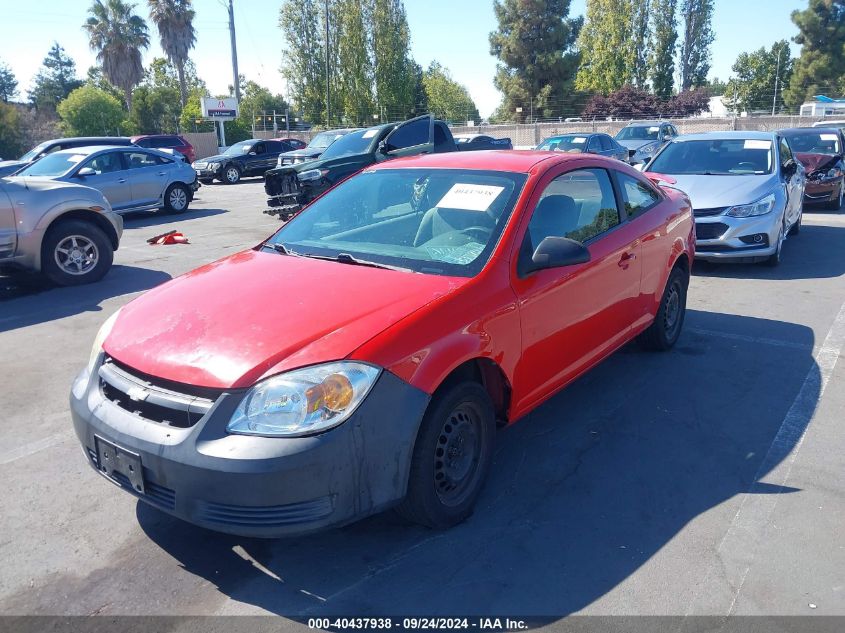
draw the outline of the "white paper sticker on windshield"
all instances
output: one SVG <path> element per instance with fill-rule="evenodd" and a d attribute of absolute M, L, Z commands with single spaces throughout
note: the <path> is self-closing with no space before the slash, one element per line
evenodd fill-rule
<path fill-rule="evenodd" d="M 648 130 L 649 133 L 655 133 L 659 132 L 660 127 L 649 127 Z"/>
<path fill-rule="evenodd" d="M 85 155 L 72 155 L 67 158 L 68 162 L 77 163 L 88 157 Z"/>
<path fill-rule="evenodd" d="M 364 133 L 362 137 L 363 138 L 371 138 L 377 134 L 378 130 L 374 129 L 375 130 L 369 130 Z"/>
<path fill-rule="evenodd" d="M 837 135 L 832 133 L 821 133 L 820 136 L 821 140 L 826 141 L 834 141 L 838 140 Z"/>
<path fill-rule="evenodd" d="M 504 189 L 504 187 L 494 186 L 457 183 L 446 193 L 436 206 L 440 208 L 456 209 L 478 211 L 486 211 L 492 203 Z"/>
<path fill-rule="evenodd" d="M 586 137 L 576 137 L 571 140 L 572 145 L 573 144 L 582 144 L 586 142 Z"/>
<path fill-rule="evenodd" d="M 759 140 L 749 139 L 744 141 L 744 149 L 748 149 L 769 150 L 771 147 L 771 142 L 767 140 Z"/>

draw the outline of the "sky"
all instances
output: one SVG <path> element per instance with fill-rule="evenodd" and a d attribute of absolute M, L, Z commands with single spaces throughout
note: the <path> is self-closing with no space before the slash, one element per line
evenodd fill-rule
<path fill-rule="evenodd" d="M 412 40 L 412 55 L 424 68 L 434 59 L 446 66 L 455 79 L 466 86 L 484 117 L 489 116 L 500 102 L 500 95 L 493 84 L 497 60 L 489 54 L 488 34 L 497 27 L 491 0 L 405 0 Z M 79 75 L 83 76 L 95 60 L 81 26 L 87 16 L 90 0 L 39 0 L 33 4 L 20 0 L 0 0 L 0 61 L 9 65 L 17 77 L 22 98 L 53 42 L 57 40 L 76 61 Z M 713 57 L 710 76 L 726 80 L 739 53 L 769 46 L 777 40 L 791 38 L 798 32 L 789 16 L 794 9 L 806 8 L 807 0 L 715 0 Z M 277 25 L 281 0 L 234 0 L 240 74 L 285 95 L 286 85 L 278 70 L 283 58 L 284 41 Z M 192 58 L 212 94 L 225 93 L 232 82 L 227 11 L 223 0 L 195 0 L 197 43 Z M 145 63 L 162 54 L 154 28 L 151 24 L 151 47 L 145 54 Z M 585 0 L 572 0 L 570 15 L 584 14 Z M 147 18 L 145 0 L 138 0 L 138 13 Z M 797 55 L 800 49 L 793 44 L 793 54 Z"/>

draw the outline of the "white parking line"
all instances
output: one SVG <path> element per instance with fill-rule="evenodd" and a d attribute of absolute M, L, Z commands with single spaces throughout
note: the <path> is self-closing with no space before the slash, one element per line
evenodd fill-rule
<path fill-rule="evenodd" d="M 757 337 L 746 335 L 724 332 L 692 327 L 685 327 L 686 332 L 708 336 L 718 337 L 756 344 L 778 346 L 802 350 L 812 350 L 814 346 L 806 344 L 798 343 L 791 341 L 761 337 Z"/>
<path fill-rule="evenodd" d="M 763 538 L 780 493 L 771 491 L 772 486 L 785 486 L 802 445 L 810 423 L 828 384 L 845 343 L 845 303 L 843 303 L 821 347 L 814 356 L 814 365 L 810 368 L 800 389 L 788 411 L 732 521 L 717 548 L 715 557 L 696 595 L 690 602 L 685 615 L 712 614 L 715 607 L 729 616 L 732 612 L 754 560 L 757 547 Z M 761 484 L 765 484 L 767 489 L 763 490 Z"/>
<path fill-rule="evenodd" d="M 60 443 L 71 436 L 69 432 L 63 432 L 46 437 L 0 454 L 0 465 L 5 465 L 29 456 L 33 454 L 51 447 Z"/>

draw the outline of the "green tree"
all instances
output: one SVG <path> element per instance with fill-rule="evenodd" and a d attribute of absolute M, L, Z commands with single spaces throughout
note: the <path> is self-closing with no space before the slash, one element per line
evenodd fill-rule
<path fill-rule="evenodd" d="M 152 88 L 164 88 L 181 91 L 181 83 L 177 68 L 165 58 L 154 57 L 145 71 L 143 83 Z M 187 60 L 183 67 L 182 75 L 189 92 L 198 88 L 206 92 L 206 82 L 198 77 L 195 66 L 192 61 Z"/>
<path fill-rule="evenodd" d="M 0 157 L 7 159 L 13 159 L 23 154 L 23 136 L 21 128 L 20 116 L 15 106 L 8 104 L 5 101 L 0 103 Z"/>
<path fill-rule="evenodd" d="M 17 95 L 17 87 L 18 83 L 16 78 L 9 66 L 4 63 L 0 62 L 0 99 L 5 103 L 7 103 Z"/>
<path fill-rule="evenodd" d="M 416 66 L 410 54 L 410 33 L 405 10 L 402 0 L 370 0 L 372 4 L 369 13 L 371 24 L 371 42 L 376 102 L 379 108 L 389 118 L 402 118 L 416 114 L 415 92 L 417 79 Z"/>
<path fill-rule="evenodd" d="M 121 91 L 110 83 L 104 76 L 102 70 L 99 66 L 90 66 L 87 72 L 85 85 L 89 85 L 97 88 L 115 96 L 119 100 L 123 100 L 123 95 Z"/>
<path fill-rule="evenodd" d="M 90 48 L 97 53 L 97 59 L 103 69 L 103 73 L 110 83 L 123 90 L 127 110 L 131 112 L 132 106 L 132 90 L 143 79 L 144 71 L 142 63 L 141 50 L 149 47 L 149 39 L 147 26 L 143 19 L 132 12 L 135 5 L 128 4 L 120 0 L 94 0 L 89 10 L 90 16 L 83 26 L 89 35 Z"/>
<path fill-rule="evenodd" d="M 711 46 L 715 36 L 712 27 L 712 19 L 714 7 L 714 0 L 683 0 L 681 7 L 682 24 L 684 28 L 680 51 L 681 90 L 686 91 L 693 87 L 704 86 L 710 68 Z"/>
<path fill-rule="evenodd" d="M 810 0 L 805 10 L 797 10 L 792 13 L 792 20 L 798 28 L 800 33 L 793 40 L 802 47 L 785 94 L 786 102 L 792 107 L 797 107 L 815 95 L 824 94 L 841 94 L 845 89 L 845 0 Z"/>
<path fill-rule="evenodd" d="M 35 77 L 33 87 L 29 93 L 29 99 L 36 109 L 54 112 L 58 103 L 67 97 L 72 91 L 81 86 L 82 82 L 76 77 L 76 66 L 74 60 L 67 56 L 64 49 L 55 41 L 43 62 L 43 66 Z"/>
<path fill-rule="evenodd" d="M 708 91 L 711 96 L 722 96 L 727 94 L 727 88 L 728 84 L 717 77 L 715 77 L 711 80 L 708 80 L 704 86 Z"/>
<path fill-rule="evenodd" d="M 672 96 L 674 84 L 675 58 L 677 39 L 677 29 L 676 20 L 678 0 L 652 0 L 652 8 L 653 22 L 650 42 L 649 75 L 653 92 L 665 101 Z"/>
<path fill-rule="evenodd" d="M 183 107 L 187 101 L 188 86 L 185 75 L 185 65 L 188 61 L 190 50 L 195 47 L 196 37 L 193 21 L 195 16 L 191 0 L 148 0 L 150 15 L 152 21 L 158 29 L 162 49 L 171 63 L 176 67 L 180 90 L 180 103 Z"/>
<path fill-rule="evenodd" d="M 650 14 L 653 0 L 631 0 L 631 23 L 629 43 L 630 57 L 632 65 L 631 74 L 634 85 L 639 88 L 646 88 L 648 77 L 650 52 L 649 47 L 651 40 Z"/>
<path fill-rule="evenodd" d="M 338 71 L 337 86 L 345 124 L 358 124 L 369 119 L 375 109 L 372 90 L 373 84 L 373 69 L 369 54 L 367 31 L 365 27 L 364 8 L 360 0 L 338 0 L 334 14 L 335 28 L 339 36 L 336 52 Z"/>
<path fill-rule="evenodd" d="M 783 93 L 779 90 L 776 102 L 774 93 L 776 80 L 779 86 L 788 85 L 793 71 L 793 65 L 788 42 L 780 39 L 769 50 L 764 47 L 750 53 L 744 52 L 739 55 L 732 68 L 734 76 L 726 86 L 724 103 L 733 110 L 738 112 L 769 111 L 774 106 L 777 112 L 783 105 Z"/>
<path fill-rule="evenodd" d="M 479 120 L 479 114 L 475 104 L 466 88 L 454 80 L 448 70 L 437 62 L 433 61 L 425 72 L 423 78 L 423 82 L 427 96 L 429 110 L 437 117 L 447 121 L 456 122 L 464 122 L 468 120 Z"/>
<path fill-rule="evenodd" d="M 59 115 L 63 132 L 70 136 L 84 136 L 120 134 L 125 115 L 124 111 L 119 100 L 110 94 L 91 86 L 82 86 L 74 91 L 58 105 L 57 111 Z"/>
<path fill-rule="evenodd" d="M 418 116 L 429 112 L 429 108 L 428 97 L 425 89 L 423 68 L 417 63 L 412 61 L 414 81 L 413 102 L 413 109 L 409 113 L 409 117 Z"/>
<path fill-rule="evenodd" d="M 498 58 L 499 62 L 493 84 L 503 93 L 503 101 L 499 109 L 501 117 L 522 120 L 533 110 L 543 117 L 558 116 L 573 108 L 572 84 L 580 58 L 574 46 L 583 22 L 580 17 L 569 19 L 570 0 L 495 0 L 494 7 L 498 28 L 489 37 L 491 54 Z M 516 114 L 517 107 L 522 109 L 521 114 Z"/>
<path fill-rule="evenodd" d="M 284 115 L 288 106 L 283 96 L 278 94 L 274 95 L 270 90 L 253 81 L 246 81 L 241 94 L 240 110 L 238 119 L 241 125 L 250 130 L 259 126 L 263 129 L 273 127 L 272 115 L 275 110 L 277 117 Z M 277 124 L 284 125 L 281 118 L 276 118 Z M 271 117 L 268 119 L 261 120 L 262 115 Z M 227 132 L 227 143 L 229 141 Z"/>
<path fill-rule="evenodd" d="M 201 101 L 207 94 L 205 88 L 195 88 L 189 91 L 185 107 L 182 109 L 179 121 L 181 130 L 199 132 L 209 132 L 215 130 L 215 123 L 203 120 L 202 116 Z"/>
<path fill-rule="evenodd" d="M 306 120 L 317 123 L 324 120 L 325 108 L 325 58 L 324 37 L 320 22 L 321 8 L 322 3 L 315 0 L 285 0 L 280 10 L 279 25 L 283 33 L 287 46 L 281 71 L 289 84 L 290 93 L 296 108 L 301 112 Z"/>
<path fill-rule="evenodd" d="M 634 58 L 631 45 L 632 4 L 630 0 L 587 0 L 586 11 L 586 21 L 578 39 L 578 45 L 582 57 L 575 84 L 579 90 L 608 94 L 633 83 Z"/>

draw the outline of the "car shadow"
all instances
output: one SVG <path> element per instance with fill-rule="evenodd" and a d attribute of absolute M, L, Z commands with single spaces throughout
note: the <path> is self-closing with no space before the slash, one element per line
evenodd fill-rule
<path fill-rule="evenodd" d="M 778 280 L 788 280 L 838 277 L 845 274 L 845 258 L 837 256 L 845 250 L 845 227 L 804 223 L 799 234 L 788 237 L 783 246 L 782 260 L 779 266 L 772 268 L 762 263 L 748 264 L 710 263 L 697 260 L 693 268 L 693 274 L 706 277 L 729 278 L 754 278 Z"/>
<path fill-rule="evenodd" d="M 124 228 L 128 229 L 149 227 L 167 224 L 182 222 L 211 217 L 227 213 L 229 212 L 224 209 L 215 208 L 209 209 L 191 209 L 189 206 L 189 210 L 181 214 L 177 214 L 162 212 L 138 212 L 128 213 L 124 215 Z"/>
<path fill-rule="evenodd" d="M 108 274 L 99 282 L 75 287 L 58 287 L 53 285 L 42 276 L 25 273 L 15 273 L 0 277 L 0 332 L 8 331 L 73 315 L 87 311 L 101 311 L 100 303 L 107 299 L 149 289 L 171 279 L 171 275 L 162 271 L 123 265 L 114 265 Z"/>
<path fill-rule="evenodd" d="M 773 494 L 794 492 L 760 480 L 792 450 L 792 443 L 773 442 L 799 391 L 814 407 L 819 395 L 808 375 L 819 376 L 812 352 L 815 337 L 809 328 L 791 323 L 689 310 L 688 326 L 674 350 L 664 354 L 643 352 L 632 345 L 621 350 L 518 423 L 499 431 L 492 473 L 471 519 L 442 533 L 407 524 L 388 512 L 346 527 L 300 538 L 262 540 L 219 534 L 190 525 L 138 502 L 136 516 L 143 531 L 186 570 L 205 580 L 233 600 L 295 619 L 324 615 L 450 615 L 459 614 L 559 616 L 577 612 L 611 592 L 684 531 L 700 551 L 718 544 L 689 534 L 698 524 L 720 520 L 717 506 L 744 494 Z M 688 576 L 677 581 L 695 586 L 703 570 L 680 559 L 670 573 Z M 804 429 L 813 411 L 805 411 L 798 422 Z M 704 535 L 723 534 L 724 525 Z M 768 342 L 744 336 L 749 331 Z"/>

